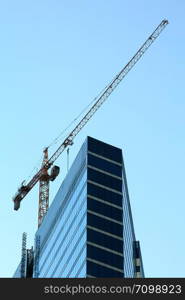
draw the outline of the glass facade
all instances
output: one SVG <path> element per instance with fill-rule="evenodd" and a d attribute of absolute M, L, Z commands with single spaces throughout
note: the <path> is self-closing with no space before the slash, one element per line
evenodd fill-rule
<path fill-rule="evenodd" d="M 124 165 L 121 149 L 115 147 L 90 137 L 87 137 L 59 190 L 44 219 L 36 234 L 34 268 L 34 272 L 33 277 L 49 278 L 59 277 L 63 278 L 76 277 L 144 277 L 143 267 L 139 242 L 135 238 L 134 230 Z"/>
<path fill-rule="evenodd" d="M 91 138 L 88 139 L 87 164 L 87 277 L 124 277 L 123 248 L 123 218 L 122 195 L 122 174 L 121 153 L 120 149 L 111 146 Z"/>
<path fill-rule="evenodd" d="M 84 144 L 74 163 L 57 194 L 42 224 L 36 234 L 36 238 L 39 237 L 39 251 L 35 250 L 37 256 L 37 265 L 35 268 L 34 277 L 48 278 L 86 277 L 86 236 L 87 214 L 87 174 L 86 165 L 85 144 Z"/>

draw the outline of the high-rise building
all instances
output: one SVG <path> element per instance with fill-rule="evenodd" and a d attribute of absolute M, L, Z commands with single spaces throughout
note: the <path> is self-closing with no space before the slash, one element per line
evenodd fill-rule
<path fill-rule="evenodd" d="M 129 198 L 125 171 L 122 153 L 121 149 L 102 142 L 91 137 L 87 137 L 70 169 L 37 232 L 35 241 L 33 277 L 47 278 L 45 277 L 59 277 L 63 278 L 76 277 L 144 277 L 142 260 L 139 242 L 136 241 Z M 21 267 L 19 266 L 15 275 L 17 278 Z"/>

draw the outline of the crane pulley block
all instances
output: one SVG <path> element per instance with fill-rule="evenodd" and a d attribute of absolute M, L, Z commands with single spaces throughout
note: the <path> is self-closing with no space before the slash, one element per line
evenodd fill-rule
<path fill-rule="evenodd" d="M 55 165 L 55 166 L 52 167 L 50 175 L 50 180 L 53 181 L 54 181 L 59 174 L 60 170 L 60 167 Z"/>

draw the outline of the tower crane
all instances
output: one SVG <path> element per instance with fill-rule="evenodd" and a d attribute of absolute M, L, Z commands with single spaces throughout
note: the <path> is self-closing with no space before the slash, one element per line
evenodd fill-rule
<path fill-rule="evenodd" d="M 161 22 L 136 53 L 126 65 L 114 78 L 98 97 L 96 101 L 85 115 L 81 120 L 64 140 L 58 148 L 50 158 L 48 158 L 48 148 L 44 148 L 44 156 L 41 168 L 39 170 L 32 178 L 27 184 L 23 182 L 17 193 L 13 198 L 14 206 L 14 210 L 18 210 L 20 207 L 20 203 L 23 199 L 36 184 L 39 181 L 39 201 L 38 222 L 38 226 L 40 226 L 47 212 L 49 204 L 49 182 L 55 180 L 59 173 L 60 168 L 57 166 L 52 166 L 57 159 L 64 151 L 67 147 L 73 144 L 74 139 L 77 135 L 92 117 L 95 113 L 110 95 L 128 73 L 151 45 L 157 38 L 166 26 L 168 24 L 168 20 L 163 19 Z M 47 172 L 51 168 L 50 174 Z"/>

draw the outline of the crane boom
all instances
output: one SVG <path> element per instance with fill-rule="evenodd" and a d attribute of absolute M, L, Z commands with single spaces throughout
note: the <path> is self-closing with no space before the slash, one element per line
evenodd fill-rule
<path fill-rule="evenodd" d="M 115 77 L 110 83 L 104 90 L 90 109 L 85 115 L 82 119 L 58 148 L 50 158 L 50 159 L 46 160 L 40 169 L 27 184 L 22 185 L 18 190 L 17 194 L 13 197 L 14 205 L 14 209 L 17 210 L 19 209 L 21 200 L 23 199 L 34 186 L 37 182 L 43 178 L 43 176 L 46 176 L 46 172 L 53 164 L 56 160 L 61 154 L 68 146 L 73 144 L 73 141 L 76 136 L 92 117 L 95 113 L 114 90 L 131 69 L 132 69 L 137 62 L 143 55 L 150 46 L 157 38 L 168 23 L 168 20 L 163 20 L 154 31 L 131 59 L 126 65 Z"/>

